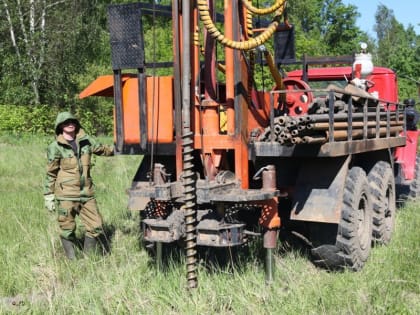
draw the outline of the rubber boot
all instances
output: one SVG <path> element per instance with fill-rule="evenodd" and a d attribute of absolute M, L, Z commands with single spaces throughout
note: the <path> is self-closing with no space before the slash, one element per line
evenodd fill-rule
<path fill-rule="evenodd" d="M 69 240 L 62 237 L 61 238 L 62 246 L 63 246 L 66 256 L 69 260 L 73 260 L 76 258 L 74 249 L 74 245 L 72 241 Z"/>
<path fill-rule="evenodd" d="M 88 256 L 89 255 L 96 252 L 97 240 L 96 238 L 92 238 L 92 237 L 85 236 L 84 241 L 84 246 L 83 250 L 84 254 Z"/>

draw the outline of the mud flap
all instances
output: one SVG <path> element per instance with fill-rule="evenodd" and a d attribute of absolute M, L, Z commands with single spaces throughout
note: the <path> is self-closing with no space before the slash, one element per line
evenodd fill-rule
<path fill-rule="evenodd" d="M 315 159 L 309 163 L 304 163 L 300 169 L 296 184 L 296 189 L 293 198 L 293 203 L 290 218 L 293 220 L 317 222 L 330 223 L 339 223 L 341 214 L 342 201 L 344 185 L 348 170 L 348 166 L 352 156 L 346 156 L 328 159 L 325 158 Z"/>

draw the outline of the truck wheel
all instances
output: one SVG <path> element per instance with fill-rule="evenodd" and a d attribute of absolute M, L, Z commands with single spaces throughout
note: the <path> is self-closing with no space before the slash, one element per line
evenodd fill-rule
<path fill-rule="evenodd" d="M 360 270 L 364 265 L 370 253 L 372 238 L 372 218 L 371 199 L 369 186 L 365 172 L 359 167 L 354 167 L 349 170 L 344 189 L 341 218 L 336 230 L 335 235 L 331 243 L 325 239 L 322 241 L 320 235 L 315 235 L 311 233 L 314 238 L 312 244 L 323 244 L 314 247 L 311 252 L 315 257 L 314 264 L 333 269 L 338 269 L 347 268 L 356 271 Z M 323 232 L 328 233 L 328 231 Z"/>
<path fill-rule="evenodd" d="M 371 193 L 373 210 L 372 215 L 372 233 L 373 241 L 378 244 L 388 244 L 391 238 L 394 227 L 396 211 L 395 190 L 395 186 L 394 175 L 390 164 L 383 161 L 377 162 L 369 173 L 368 178 Z"/>
<path fill-rule="evenodd" d="M 417 200 L 420 196 L 420 156 L 417 156 L 416 158 L 415 173 L 414 178 L 410 185 L 409 189 L 409 193 L 408 198 L 409 200 L 413 201 Z"/>
<path fill-rule="evenodd" d="M 338 254 L 343 260 L 343 266 L 351 269 L 357 271 L 361 269 L 368 258 L 370 253 L 372 237 L 372 218 L 371 199 L 369 186 L 365 172 L 359 167 L 354 167 L 349 170 L 344 189 L 343 204 L 340 222 L 338 228 L 338 232 L 336 245 L 339 250 Z"/>

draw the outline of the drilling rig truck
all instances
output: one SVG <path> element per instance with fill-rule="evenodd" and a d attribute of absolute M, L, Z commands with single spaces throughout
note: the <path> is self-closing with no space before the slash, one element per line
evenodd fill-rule
<path fill-rule="evenodd" d="M 359 271 L 368 259 L 372 244 L 387 244 L 391 239 L 398 200 L 417 197 L 420 188 L 417 152 L 417 130 L 407 130 L 405 105 L 398 102 L 397 77 L 393 70 L 374 66 L 364 43 L 358 53 L 337 57 L 304 57 L 298 62 L 294 56 L 294 28 L 285 15 L 286 0 L 275 0 L 268 8 L 257 8 L 248 0 L 225 0 L 222 12 L 217 12 L 215 0 L 196 0 L 192 1 L 173 1 L 171 6 L 143 3 L 112 5 L 108 9 L 113 74 L 99 77 L 80 94 L 81 98 L 92 96 L 114 97 L 114 142 L 118 154 L 137 154 L 143 157 L 128 192 L 128 208 L 140 211 L 143 237 L 149 244 L 181 243 L 185 245 L 188 286 L 196 287 L 197 246 L 224 248 L 244 245 L 250 235 L 261 236 L 266 253 L 266 277 L 270 280 L 273 255 L 280 231 L 294 229 L 310 247 L 315 263 L 332 269 L 343 268 Z M 146 62 L 142 18 L 164 16 L 172 24 L 172 41 L 167 49 L 173 50 L 173 59 L 168 62 Z M 268 90 L 258 88 L 254 78 L 257 57 L 267 67 L 274 83 Z M 166 67 L 173 69 L 171 74 L 161 76 L 146 74 L 146 68 Z M 256 28 L 256 17 L 269 15 L 271 22 Z M 286 72 L 278 70 L 284 65 L 301 63 L 297 70 Z M 268 50 L 273 45 L 274 54 Z"/>

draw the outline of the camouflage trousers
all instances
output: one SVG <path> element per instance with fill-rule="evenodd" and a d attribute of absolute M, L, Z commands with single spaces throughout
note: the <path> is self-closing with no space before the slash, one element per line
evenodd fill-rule
<path fill-rule="evenodd" d="M 86 236 L 94 238 L 103 233 L 103 226 L 102 228 L 103 221 L 97 205 L 96 199 L 93 198 L 86 201 L 78 201 L 60 200 L 58 207 L 58 221 L 62 237 L 68 239 L 72 238 L 76 229 L 76 223 L 75 219 L 78 214 L 80 219 L 86 230 Z"/>

